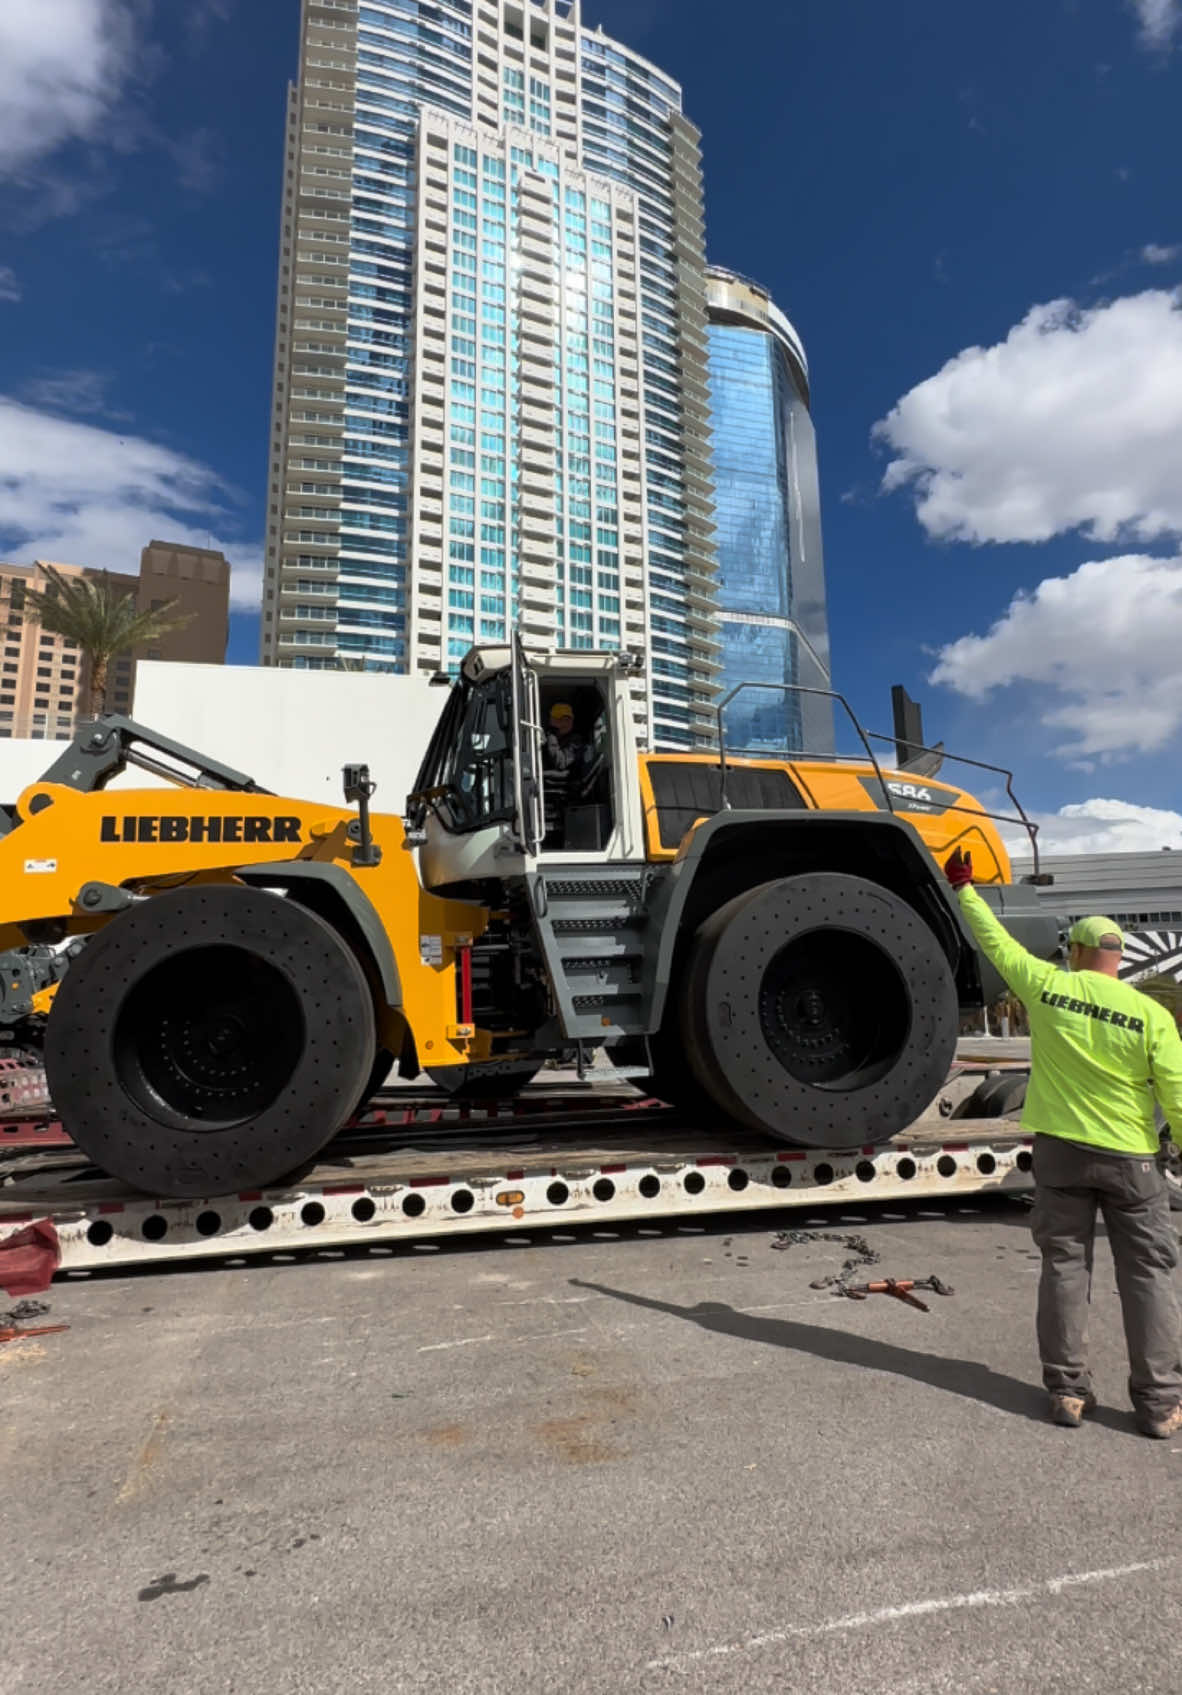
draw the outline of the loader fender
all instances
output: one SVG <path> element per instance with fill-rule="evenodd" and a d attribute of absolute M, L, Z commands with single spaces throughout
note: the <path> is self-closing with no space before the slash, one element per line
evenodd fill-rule
<path fill-rule="evenodd" d="M 980 1003 L 980 983 L 976 954 L 945 883 L 916 829 L 908 822 L 886 813 L 736 810 L 715 814 L 689 833 L 657 899 L 652 928 L 657 943 L 650 1027 L 661 1028 L 671 983 L 683 961 L 686 944 L 706 917 L 744 890 L 778 878 L 803 875 L 810 871 L 843 872 L 877 882 L 912 905 L 934 932 L 954 974 L 962 1006 Z"/>
<path fill-rule="evenodd" d="M 336 864 L 305 861 L 290 861 L 242 868 L 234 873 L 242 882 L 253 886 L 286 888 L 296 900 L 345 932 L 354 930 L 354 938 L 363 942 L 373 960 L 388 1007 L 395 1010 L 402 1006 L 402 987 L 398 967 L 390 940 L 373 905 L 348 871 Z"/>

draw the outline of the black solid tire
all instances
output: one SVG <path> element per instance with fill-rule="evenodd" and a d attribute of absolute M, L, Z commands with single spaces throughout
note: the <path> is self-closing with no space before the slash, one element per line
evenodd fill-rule
<path fill-rule="evenodd" d="M 50 1092 L 66 1129 L 93 1163 L 129 1184 L 159 1197 L 202 1198 L 273 1184 L 316 1155 L 349 1117 L 375 1062 L 375 1027 L 372 995 L 353 951 L 323 918 L 285 898 L 237 885 L 211 885 L 162 894 L 128 909 L 95 936 L 63 980 L 47 1023 L 45 1060 Z M 220 1052 L 228 1040 L 246 1078 L 262 1076 L 251 1099 Z M 209 1003 L 198 1000 L 185 981 L 210 984 Z M 268 990 L 261 998 L 242 990 L 257 980 Z M 220 1106 L 204 1107 L 203 1092 Z M 207 1003 L 209 1028 L 200 1028 Z"/>
<path fill-rule="evenodd" d="M 954 1057 L 959 1018 L 956 990 L 949 964 L 932 930 L 912 907 L 891 892 L 862 878 L 818 872 L 779 880 L 739 895 L 706 920 L 695 937 L 681 999 L 681 1030 L 686 1056 L 702 1089 L 735 1121 L 797 1145 L 841 1149 L 884 1142 L 913 1122 L 939 1091 Z M 830 1034 L 812 1042 L 821 1057 L 815 1059 L 792 1020 L 802 1003 Z M 808 989 L 784 973 L 816 970 L 822 991 Z M 772 1042 L 791 1046 L 792 1068 Z M 857 968 L 842 974 L 833 962 L 848 959 Z M 853 1040 L 842 1044 L 853 1020 L 858 1025 Z M 851 1051 L 861 1055 L 855 1064 L 842 1057 Z M 787 1000 L 792 1015 L 777 1011 Z"/>
<path fill-rule="evenodd" d="M 427 1068 L 427 1074 L 435 1085 L 453 1099 L 468 1102 L 493 1101 L 513 1098 L 532 1082 L 540 1068 L 540 1062 L 484 1061 L 459 1066 Z"/>
<path fill-rule="evenodd" d="M 378 1093 L 389 1078 L 395 1064 L 394 1055 L 387 1049 L 378 1047 L 375 1058 L 361 1095 L 348 1116 L 350 1120 L 361 1117 L 374 1095 Z"/>
<path fill-rule="evenodd" d="M 1028 1083 L 1028 1073 L 1022 1072 L 1013 1073 L 1001 1072 L 997 1076 L 984 1078 L 966 1099 L 953 1111 L 952 1118 L 984 1119 L 1019 1115 L 1024 1104 Z"/>

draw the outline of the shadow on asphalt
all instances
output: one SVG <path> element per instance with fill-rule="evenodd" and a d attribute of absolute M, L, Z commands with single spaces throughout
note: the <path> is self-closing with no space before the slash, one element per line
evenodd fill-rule
<path fill-rule="evenodd" d="M 572 1277 L 570 1284 L 637 1307 L 646 1308 L 690 1321 L 705 1330 L 801 1353 L 833 1362 L 897 1375 L 989 1405 L 1003 1412 L 1047 1424 L 1046 1395 L 1037 1386 L 995 1371 L 980 1362 L 939 1356 L 839 1330 L 792 1320 L 748 1315 L 720 1302 L 708 1301 L 687 1307 Z M 1099 1406 L 1087 1421 L 1127 1435 L 1134 1430 L 1131 1414 L 1123 1416 L 1114 1409 Z"/>

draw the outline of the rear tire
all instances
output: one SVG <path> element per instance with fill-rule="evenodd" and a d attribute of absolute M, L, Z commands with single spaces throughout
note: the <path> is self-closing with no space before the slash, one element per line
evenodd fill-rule
<path fill-rule="evenodd" d="M 884 1142 L 913 1122 L 938 1092 L 954 1057 L 958 1023 L 957 995 L 950 967 L 932 930 L 908 903 L 875 883 L 843 874 L 817 873 L 782 879 L 748 891 L 712 914 L 695 936 L 681 1003 L 681 1032 L 688 1063 L 701 1089 L 733 1120 L 787 1142 L 813 1147 L 847 1148 Z"/>
<path fill-rule="evenodd" d="M 375 1024 L 371 993 L 355 954 L 324 919 L 288 900 L 247 887 L 220 885 L 166 893 L 132 907 L 97 934 L 65 976 L 48 1019 L 45 1058 L 50 1092 L 65 1126 L 89 1160 L 119 1179 L 160 1197 L 201 1198 L 273 1184 L 317 1154 L 349 1117 L 375 1063 Z"/>

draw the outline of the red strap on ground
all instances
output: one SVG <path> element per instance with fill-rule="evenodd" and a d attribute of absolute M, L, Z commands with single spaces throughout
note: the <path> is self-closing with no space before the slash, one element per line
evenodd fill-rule
<path fill-rule="evenodd" d="M 18 1230 L 0 1241 L 0 1286 L 9 1296 L 18 1297 L 38 1294 L 49 1288 L 61 1258 L 59 1240 L 55 1226 L 48 1220 L 40 1220 Z"/>

